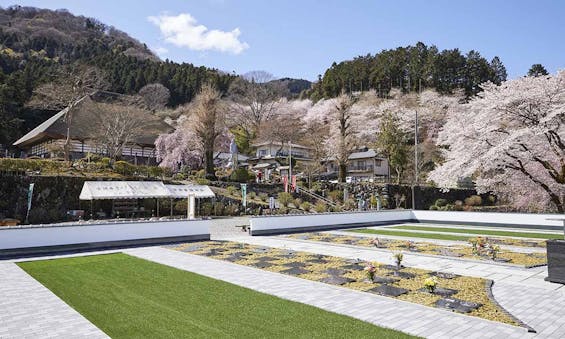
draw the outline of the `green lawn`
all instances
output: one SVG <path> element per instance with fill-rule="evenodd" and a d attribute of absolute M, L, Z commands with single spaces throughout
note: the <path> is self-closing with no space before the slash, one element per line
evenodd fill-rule
<path fill-rule="evenodd" d="M 401 229 L 421 231 L 445 232 L 452 233 L 462 233 L 482 235 L 506 236 L 511 237 L 536 238 L 543 239 L 563 239 L 563 234 L 534 233 L 511 231 L 485 230 L 441 227 L 418 226 L 412 225 L 408 225 L 404 226 L 398 226 L 388 228 L 390 229 Z"/>
<path fill-rule="evenodd" d="M 415 238 L 435 239 L 444 240 L 464 241 L 468 241 L 470 237 L 468 236 L 461 236 L 448 234 L 432 233 L 411 232 L 405 231 L 386 230 L 364 229 L 354 229 L 352 230 L 347 230 L 350 232 L 382 235 L 401 236 Z"/>
<path fill-rule="evenodd" d="M 123 254 L 101 255 L 19 263 L 18 265 L 106 333 L 113 338 L 147 337 L 152 338 L 282 338 L 374 338 L 378 337 L 395 338 L 409 338 L 410 336 L 400 332 L 378 327 L 356 319 L 329 312 L 307 305 L 285 300 L 228 283 Z"/>

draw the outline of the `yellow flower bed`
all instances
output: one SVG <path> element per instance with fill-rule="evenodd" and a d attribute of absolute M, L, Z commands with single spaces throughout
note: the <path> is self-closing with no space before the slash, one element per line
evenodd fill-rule
<path fill-rule="evenodd" d="M 342 267 L 351 264 L 350 260 L 338 257 L 317 255 L 303 252 L 292 252 L 292 257 L 284 257 L 289 255 L 289 251 L 275 248 L 268 248 L 251 245 L 220 241 L 206 241 L 208 242 L 177 244 L 168 247 L 172 249 L 198 255 L 204 255 L 212 250 L 221 250 L 212 255 L 205 255 L 213 259 L 226 260 L 237 252 L 246 254 L 239 259 L 230 261 L 242 265 L 253 266 L 261 257 L 273 257 L 267 261 L 273 265 L 261 269 L 277 273 L 292 268 L 283 264 L 298 262 L 306 264 L 303 268 L 309 272 L 297 276 L 301 278 L 315 281 L 319 281 L 330 276 L 325 270 L 332 269 L 344 269 L 343 277 L 355 280 L 341 285 L 343 287 L 361 291 L 367 291 L 381 285 L 369 281 L 366 272 L 362 270 L 349 270 Z M 478 309 L 471 311 L 469 315 L 513 325 L 519 325 L 516 321 L 502 310 L 498 305 L 490 300 L 487 293 L 486 280 L 479 278 L 459 276 L 452 279 L 448 279 L 437 277 L 437 287 L 454 289 L 459 292 L 450 297 L 482 304 Z M 377 263 L 372 263 L 375 267 L 375 276 L 390 277 L 400 280 L 387 285 L 407 289 L 408 293 L 395 297 L 397 299 L 433 307 L 441 296 L 420 291 L 424 286 L 424 281 L 431 276 L 431 271 L 411 268 L 402 268 L 401 272 L 413 273 L 416 277 L 408 279 L 394 276 L 390 267 Z M 309 262 L 309 260 L 322 260 L 322 263 Z M 263 252 L 255 252 L 261 248 Z"/>
<path fill-rule="evenodd" d="M 473 253 L 471 245 L 454 245 L 448 246 L 427 242 L 412 242 L 404 240 L 396 240 L 383 238 L 379 238 L 381 245 L 380 249 L 386 249 L 394 252 L 399 251 L 411 252 L 408 248 L 409 243 L 412 248 L 418 249 L 412 253 L 417 253 L 448 256 L 443 251 L 445 251 L 460 255 L 461 258 L 481 260 L 490 260 L 489 256 L 479 256 Z M 370 242 L 377 238 L 362 237 L 317 233 L 306 233 L 302 234 L 295 234 L 284 236 L 289 238 L 300 239 L 306 236 L 308 240 L 344 244 L 352 244 L 356 246 L 371 247 L 376 247 Z M 545 253 L 522 253 L 505 250 L 500 250 L 496 258 L 509 259 L 508 263 L 530 267 L 543 265 L 547 265 L 547 259 Z"/>

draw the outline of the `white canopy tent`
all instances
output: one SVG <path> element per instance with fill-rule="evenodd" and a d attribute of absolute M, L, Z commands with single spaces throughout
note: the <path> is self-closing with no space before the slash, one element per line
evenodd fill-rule
<path fill-rule="evenodd" d="M 215 195 L 208 185 L 173 185 L 155 181 L 85 181 L 79 197 L 80 200 L 102 200 L 125 199 L 142 199 L 153 198 L 157 199 L 162 198 L 179 199 L 188 199 L 188 212 L 189 218 L 194 217 L 194 211 L 195 199 L 206 198 L 213 198 Z M 158 215 L 159 205 L 157 200 L 157 213 Z M 172 214 L 172 202 L 171 204 L 171 216 Z"/>
<path fill-rule="evenodd" d="M 215 197 L 215 195 L 209 186 L 203 185 L 176 185 L 166 184 L 165 186 L 169 192 L 169 197 L 174 198 L 186 198 L 190 194 L 194 194 L 195 198 L 211 198 Z"/>
<path fill-rule="evenodd" d="M 167 198 L 171 195 L 169 191 L 162 182 L 148 181 L 85 181 L 79 199 L 82 200 L 99 200 L 122 199 L 133 199 L 156 198 Z"/>

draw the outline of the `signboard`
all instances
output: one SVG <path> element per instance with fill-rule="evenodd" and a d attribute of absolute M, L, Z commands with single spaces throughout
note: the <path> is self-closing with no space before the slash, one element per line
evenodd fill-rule
<path fill-rule="evenodd" d="M 242 202 L 242 204 L 244 208 L 246 207 L 247 185 L 248 184 L 241 184 Z"/>

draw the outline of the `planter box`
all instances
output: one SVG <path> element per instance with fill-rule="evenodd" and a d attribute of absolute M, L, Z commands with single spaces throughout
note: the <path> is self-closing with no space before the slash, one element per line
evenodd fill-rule
<path fill-rule="evenodd" d="M 545 280 L 552 282 L 565 284 L 565 240 L 547 240 L 547 250 L 548 272 L 548 276 Z"/>

